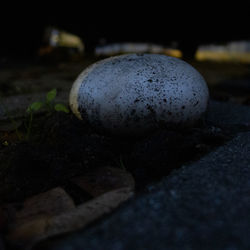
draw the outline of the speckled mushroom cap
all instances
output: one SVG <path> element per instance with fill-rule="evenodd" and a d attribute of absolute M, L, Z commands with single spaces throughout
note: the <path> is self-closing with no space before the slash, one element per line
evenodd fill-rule
<path fill-rule="evenodd" d="M 98 62 L 90 66 L 82 72 L 73 84 L 70 94 L 70 106 L 74 114 L 80 119 L 86 119 L 97 128 L 104 129 L 114 134 L 143 134 L 152 129 L 157 128 L 159 124 L 172 125 L 187 125 L 192 124 L 199 119 L 206 110 L 209 97 L 208 89 L 205 81 L 199 72 L 190 65 L 182 60 L 164 55 L 152 54 L 127 54 L 129 55 L 116 56 Z"/>

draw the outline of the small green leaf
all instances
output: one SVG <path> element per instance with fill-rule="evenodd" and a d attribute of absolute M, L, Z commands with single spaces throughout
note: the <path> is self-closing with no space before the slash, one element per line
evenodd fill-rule
<path fill-rule="evenodd" d="M 57 90 L 55 89 L 53 89 L 47 93 L 46 97 L 46 101 L 49 103 L 54 100 L 57 94 Z"/>
<path fill-rule="evenodd" d="M 54 107 L 56 111 L 61 111 L 67 113 L 69 113 L 69 110 L 65 105 L 61 104 L 56 104 Z"/>
<path fill-rule="evenodd" d="M 33 111 L 38 111 L 43 106 L 43 102 L 35 102 L 33 103 L 28 107 L 26 111 L 29 113 Z"/>

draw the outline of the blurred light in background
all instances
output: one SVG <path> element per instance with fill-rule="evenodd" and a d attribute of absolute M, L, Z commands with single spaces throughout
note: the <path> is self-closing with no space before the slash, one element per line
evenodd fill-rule
<path fill-rule="evenodd" d="M 203 45 L 199 46 L 196 53 L 195 58 L 200 61 L 204 61 L 208 60 L 208 61 L 229 62 L 250 63 L 250 41 L 233 41 L 223 45 L 210 44 L 212 45 Z"/>
<path fill-rule="evenodd" d="M 121 54 L 132 53 L 150 53 L 163 54 L 176 57 L 182 57 L 182 54 L 180 50 L 171 48 L 167 48 L 161 45 L 148 43 L 111 43 L 113 44 L 100 45 L 95 48 L 95 56 L 112 56 Z"/>
<path fill-rule="evenodd" d="M 41 47 L 39 51 L 39 56 L 43 56 L 50 53 L 57 48 L 71 49 L 70 50 L 72 51 L 70 52 L 75 51 L 75 53 L 82 54 L 84 53 L 85 46 L 80 37 L 77 36 L 68 32 L 51 27 L 47 27 L 44 33 L 44 46 Z"/>

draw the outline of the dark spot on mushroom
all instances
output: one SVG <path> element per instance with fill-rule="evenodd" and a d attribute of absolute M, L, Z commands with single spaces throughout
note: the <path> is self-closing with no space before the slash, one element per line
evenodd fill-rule
<path fill-rule="evenodd" d="M 200 103 L 199 102 L 198 100 L 193 106 L 195 107 L 196 106 Z"/>
<path fill-rule="evenodd" d="M 185 109 L 185 106 L 182 106 L 182 109 Z"/>
<path fill-rule="evenodd" d="M 147 108 L 150 112 L 155 113 L 155 111 L 152 106 L 148 105 L 147 104 Z"/>
<path fill-rule="evenodd" d="M 154 81 L 152 79 L 148 79 L 148 83 L 149 81 L 150 83 Z"/>
<path fill-rule="evenodd" d="M 139 101 L 139 99 L 135 99 L 134 103 L 140 102 Z"/>
<path fill-rule="evenodd" d="M 163 101 L 166 103 L 167 101 L 164 97 Z"/>

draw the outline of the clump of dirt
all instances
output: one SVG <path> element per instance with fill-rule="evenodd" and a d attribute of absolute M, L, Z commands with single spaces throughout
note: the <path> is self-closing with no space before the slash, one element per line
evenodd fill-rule
<path fill-rule="evenodd" d="M 157 181 L 168 174 L 174 169 L 198 159 L 212 150 L 217 146 L 226 142 L 230 136 L 226 131 L 203 122 L 198 124 L 192 128 L 183 130 L 161 129 L 151 133 L 144 137 L 136 138 L 119 138 L 99 133 L 92 128 L 88 123 L 79 120 L 72 114 L 68 114 L 57 112 L 49 116 L 43 115 L 34 118 L 33 131 L 31 138 L 27 141 L 18 141 L 10 143 L 8 146 L 1 146 L 0 151 L 1 162 L 0 167 L 0 203 L 21 201 L 26 198 L 34 194 L 42 192 L 59 185 L 64 186 L 70 189 L 69 181 L 73 176 L 83 175 L 88 171 L 93 169 L 107 166 L 121 168 L 125 168 L 132 174 L 135 179 L 137 192 L 143 191 L 145 185 Z M 71 193 L 75 190 L 67 190 Z"/>

